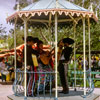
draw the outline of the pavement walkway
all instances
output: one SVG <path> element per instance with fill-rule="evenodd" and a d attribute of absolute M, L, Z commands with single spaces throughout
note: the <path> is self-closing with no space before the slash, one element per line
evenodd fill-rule
<path fill-rule="evenodd" d="M 6 83 L 2 84 L 0 82 L 0 100 L 8 100 L 7 96 L 10 95 L 14 94 L 13 93 L 12 89 L 12 85 L 10 84 L 6 84 L 8 83 L 4 84 Z"/>
<path fill-rule="evenodd" d="M 0 100 L 8 100 L 7 97 L 8 96 L 13 94 L 12 87 L 12 85 L 8 83 L 9 84 L 5 83 L 7 84 L 1 84 L 1 81 L 0 83 Z M 100 88 L 95 88 L 94 91 L 95 94 L 100 95 Z M 100 100 L 100 98 L 98 99 Z"/>

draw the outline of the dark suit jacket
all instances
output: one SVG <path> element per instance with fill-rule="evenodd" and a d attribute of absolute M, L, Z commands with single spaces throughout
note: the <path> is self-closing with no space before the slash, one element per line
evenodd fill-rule
<path fill-rule="evenodd" d="M 32 55 L 33 54 L 37 56 L 38 56 L 39 52 L 38 54 L 38 51 L 33 49 L 32 46 L 28 45 L 27 46 L 27 65 L 33 66 Z M 24 48 L 23 50 L 23 62 L 24 60 Z"/>
<path fill-rule="evenodd" d="M 65 61 L 69 61 L 70 59 L 70 55 L 72 54 L 72 50 L 74 50 L 70 47 L 65 47 L 63 51 L 62 52 L 63 55 L 64 53 Z"/>

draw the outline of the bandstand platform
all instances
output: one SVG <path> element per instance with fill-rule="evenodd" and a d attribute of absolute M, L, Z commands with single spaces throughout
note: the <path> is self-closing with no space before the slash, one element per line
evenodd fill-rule
<path fill-rule="evenodd" d="M 58 93 L 58 100 L 100 100 L 100 95 L 98 95 L 93 93 L 88 96 L 86 98 L 83 98 L 82 95 L 83 95 L 83 91 L 80 90 L 80 91 L 74 91 L 73 89 L 70 89 L 70 91 L 69 94 L 62 94 L 62 93 Z M 44 97 L 41 97 L 42 95 L 40 95 L 40 97 L 37 96 L 37 97 L 27 97 L 27 100 L 54 100 L 54 93 L 52 94 L 51 98 L 48 96 L 48 94 L 46 94 L 45 98 Z M 24 97 L 23 96 L 15 96 L 15 95 L 10 95 L 10 96 L 8 96 L 8 100 L 24 100 Z M 59 91 L 58 91 L 59 92 Z M 46 97 L 47 96 L 47 97 Z M 49 98 L 48 98 L 49 97 Z"/>

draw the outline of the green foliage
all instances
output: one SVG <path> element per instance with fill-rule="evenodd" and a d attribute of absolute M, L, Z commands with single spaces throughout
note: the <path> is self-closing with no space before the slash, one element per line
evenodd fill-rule
<path fill-rule="evenodd" d="M 91 44 L 92 50 L 100 50 L 99 46 L 100 48 L 100 22 L 96 23 L 98 24 L 92 24 L 91 27 Z"/>
<path fill-rule="evenodd" d="M 0 44 L 5 44 L 7 43 L 7 35 L 5 29 L 7 28 L 2 26 L 4 25 L 0 24 Z M 7 45 L 3 45 L 5 46 L 2 48 L 6 48 Z M 1 48 L 1 47 L 0 46 L 0 48 Z"/>
<path fill-rule="evenodd" d="M 17 7 L 19 3 L 19 9 L 21 9 L 25 7 L 29 4 L 29 1 L 27 0 L 16 0 L 16 3 L 13 8 L 15 9 L 13 10 L 17 10 Z M 17 4 L 17 2 L 18 2 L 18 3 Z"/>
<path fill-rule="evenodd" d="M 23 43 L 23 41 L 22 37 L 24 36 L 24 32 L 23 29 L 18 28 L 17 30 L 16 28 L 16 45 L 18 46 Z M 9 33 L 8 38 L 8 43 L 9 49 L 14 48 L 14 32 L 15 31 L 11 30 L 10 29 L 11 33 Z"/>
<path fill-rule="evenodd" d="M 0 24 L 0 25 L 0 39 L 5 39 L 6 37 L 6 31 L 4 30 L 7 28 L 2 26 L 4 25 Z"/>

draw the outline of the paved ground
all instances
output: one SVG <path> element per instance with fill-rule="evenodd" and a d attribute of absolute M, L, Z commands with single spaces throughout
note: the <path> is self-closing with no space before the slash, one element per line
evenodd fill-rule
<path fill-rule="evenodd" d="M 8 100 L 7 97 L 8 95 L 12 95 L 13 93 L 12 89 L 12 85 L 10 84 L 2 84 L 0 81 L 0 100 Z M 100 88 L 95 88 L 94 93 L 100 95 Z M 100 100 L 100 98 L 98 99 Z"/>
<path fill-rule="evenodd" d="M 5 84 L 1 84 L 1 81 L 0 84 L 0 100 L 8 100 L 7 96 L 13 94 L 12 87 L 12 85 L 10 84 L 8 85 L 4 83 Z"/>

